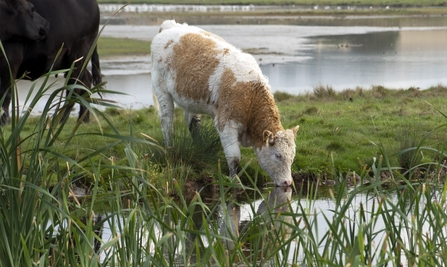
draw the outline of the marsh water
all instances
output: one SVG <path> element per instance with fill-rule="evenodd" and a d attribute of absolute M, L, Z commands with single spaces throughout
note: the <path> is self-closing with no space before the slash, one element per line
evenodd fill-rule
<path fill-rule="evenodd" d="M 398 203 L 398 190 L 380 195 L 364 190 L 361 194 L 355 193 L 355 188 L 347 188 L 342 198 L 337 197 L 338 205 L 329 195 L 316 197 L 308 194 L 297 193 L 290 187 L 264 188 L 263 194 L 253 201 L 236 200 L 229 198 L 225 201 L 214 201 L 212 205 L 208 206 L 206 213 L 200 209 L 191 215 L 198 230 L 196 234 L 186 233 L 188 242 L 181 243 L 175 251 L 174 258 L 178 258 L 180 263 L 185 254 L 192 255 L 190 264 L 194 264 L 195 247 L 194 238 L 199 238 L 206 248 L 216 242 L 224 242 L 227 249 L 233 249 L 235 245 L 242 245 L 233 243 L 234 237 L 243 236 L 247 230 L 247 224 L 252 224 L 249 231 L 256 231 L 263 227 L 280 229 L 289 243 L 288 248 L 289 254 L 281 254 L 290 266 L 313 266 L 312 262 L 306 262 L 303 251 L 310 248 L 303 244 L 314 241 L 321 242 L 317 249 L 320 254 L 324 253 L 326 242 L 336 242 L 329 237 L 332 233 L 348 243 L 345 247 L 355 246 L 361 231 L 368 231 L 369 235 L 362 232 L 365 237 L 365 244 L 370 245 L 373 255 L 364 255 L 369 256 L 371 266 L 375 266 L 379 260 L 376 251 L 390 247 L 387 225 L 392 219 L 399 226 L 398 231 L 405 250 L 414 245 L 414 232 L 419 231 L 429 235 L 432 229 L 428 222 L 418 226 L 414 223 L 410 226 L 402 221 L 414 219 L 412 209 L 423 209 L 428 201 L 436 202 L 440 200 L 440 194 L 433 194 L 432 199 L 423 200 L 403 214 L 386 216 L 379 215 L 387 212 L 395 214 L 392 203 Z M 156 225 L 150 229 L 140 228 L 138 234 L 151 249 L 149 252 L 153 253 L 156 243 L 166 232 L 161 225 Z M 104 225 L 102 237 L 106 243 L 112 238 L 110 225 L 126 224 L 123 217 L 111 217 L 108 222 Z M 407 259 L 403 256 L 399 258 L 388 258 L 389 266 L 408 266 Z M 341 251 L 335 251 L 337 257 L 348 257 L 349 252 Z M 272 259 L 272 262 L 265 262 L 265 266 L 278 266 Z M 205 234 L 206 231 L 214 231 L 213 238 Z M 203 218 L 207 218 L 208 223 L 204 223 Z M 442 235 L 447 234 L 444 227 Z M 181 263 L 175 266 L 186 266 Z M 330 249 L 325 253 L 331 253 Z M 339 217 L 344 219 L 339 221 Z M 304 215 L 307 219 L 303 220 Z"/>
<path fill-rule="evenodd" d="M 350 34 L 345 32 L 358 32 L 357 27 L 347 27 L 341 35 L 313 36 L 306 38 L 290 52 L 296 61 L 290 61 L 290 54 L 286 62 L 280 55 L 269 59 L 268 63 L 262 60 L 266 55 L 256 55 L 263 74 L 268 76 L 273 91 L 284 91 L 293 94 L 312 92 L 313 88 L 320 85 L 333 87 L 335 90 L 354 89 L 359 86 L 367 89 L 374 85 L 381 85 L 389 88 L 402 89 L 407 89 L 411 87 L 424 89 L 441 84 L 447 85 L 447 28 L 414 28 L 407 30 L 370 29 L 366 28 L 362 29 L 365 33 Z M 127 103 L 139 106 L 150 105 L 152 101 L 150 85 L 150 69 L 145 73 L 141 73 L 141 68 L 135 70 L 138 74 L 128 75 L 134 64 L 130 63 L 126 66 L 126 74 L 120 75 L 118 70 L 112 70 L 113 75 L 108 76 L 109 81 L 108 88 L 113 90 L 128 91 L 132 95 L 137 96 L 138 101 Z"/>
<path fill-rule="evenodd" d="M 372 85 L 381 85 L 388 88 L 405 89 L 412 87 L 424 89 L 441 84 L 447 85 L 447 28 L 420 28 L 418 29 L 376 32 L 361 34 L 349 34 L 326 36 L 319 36 L 308 38 L 306 48 L 298 51 L 306 58 L 301 61 L 283 64 L 270 64 L 261 66 L 263 72 L 269 79 L 274 90 L 285 91 L 294 94 L 298 94 L 308 91 L 319 85 L 330 86 L 339 91 L 348 88 L 354 89 L 358 86 L 369 89 Z"/>

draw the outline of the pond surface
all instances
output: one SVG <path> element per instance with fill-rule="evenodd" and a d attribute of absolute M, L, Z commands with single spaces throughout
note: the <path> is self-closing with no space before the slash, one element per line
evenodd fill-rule
<path fill-rule="evenodd" d="M 380 85 L 390 88 L 407 88 L 412 87 L 424 89 L 441 84 L 447 85 L 447 29 L 420 28 L 422 29 L 377 32 L 362 34 L 350 34 L 309 37 L 306 43 L 308 49 L 298 51 L 307 58 L 301 61 L 284 64 L 269 64 L 260 66 L 263 72 L 269 79 L 273 89 L 296 94 L 312 91 L 314 87 L 321 85 L 330 86 L 339 91 L 348 88 L 354 89 L 358 86 L 369 89 L 372 85 Z"/>
<path fill-rule="evenodd" d="M 371 239 L 365 239 L 365 244 L 373 245 L 372 251 L 374 254 L 389 244 L 387 228 L 386 224 L 395 224 L 402 228 L 398 232 L 405 248 L 410 249 L 408 242 L 414 245 L 413 234 L 418 231 L 428 235 L 431 231 L 431 227 L 426 221 L 423 225 L 411 224 L 402 225 L 402 221 L 412 220 L 413 213 L 412 209 L 424 209 L 427 200 L 418 201 L 417 207 L 413 206 L 402 213 L 396 213 L 396 217 L 382 216 L 383 212 L 395 213 L 393 205 L 388 203 L 396 203 L 398 198 L 396 192 L 378 196 L 369 192 L 354 193 L 354 188 L 349 189 L 338 205 L 331 197 L 314 199 L 310 196 L 293 193 L 293 189 L 289 187 L 277 187 L 264 189 L 262 198 L 248 203 L 241 201 L 235 202 L 231 198 L 223 203 L 219 202 L 209 206 L 209 210 L 214 211 L 215 215 L 204 215 L 202 211 L 192 215 L 196 229 L 201 229 L 198 236 L 190 236 L 189 238 L 200 238 L 205 247 L 209 246 L 215 242 L 224 242 L 228 249 L 233 249 L 235 245 L 231 241 L 236 236 L 244 235 L 244 227 L 253 222 L 257 221 L 250 229 L 257 228 L 261 229 L 264 223 L 270 227 L 278 229 L 285 227 L 286 240 L 291 239 L 289 251 L 291 255 L 283 255 L 291 266 L 298 261 L 306 266 L 313 266 L 304 257 L 302 241 L 312 235 L 311 241 L 322 242 L 318 247 L 319 253 L 324 254 L 324 244 L 329 241 L 327 235 L 334 231 L 338 237 L 353 245 L 360 231 Z M 155 233 L 156 239 L 147 237 L 154 228 L 147 229 L 141 228 L 138 235 L 144 239 L 143 243 L 148 244 L 153 249 L 157 241 L 166 233 L 162 225 L 156 225 Z M 111 217 L 104 227 L 102 237 L 105 243 L 113 237 L 109 225 L 125 224 L 125 219 L 121 217 Z M 187 251 L 196 251 L 194 245 L 185 242 L 177 248 L 176 253 L 180 259 Z M 216 231 L 217 237 L 211 239 L 203 233 L 205 225 L 203 221 L 205 217 L 211 219 L 207 224 L 210 231 Z M 406 267 L 407 260 L 404 256 L 398 259 Z M 440 201 L 440 196 L 435 194 L 430 201 Z M 336 255 L 342 257 L 347 257 L 343 251 L 338 251 Z M 302 230 L 307 234 L 295 235 L 298 229 Z M 371 257 L 373 267 L 377 261 L 377 257 Z M 277 266 L 273 261 L 265 266 Z M 305 214 L 307 218 L 305 221 L 300 219 Z M 291 214 L 295 214 L 296 225 Z M 366 234 L 367 226 L 372 226 Z M 447 234 L 445 227 L 442 234 Z M 390 219 L 396 222 L 385 221 Z M 394 266 L 390 261 L 390 266 Z"/>

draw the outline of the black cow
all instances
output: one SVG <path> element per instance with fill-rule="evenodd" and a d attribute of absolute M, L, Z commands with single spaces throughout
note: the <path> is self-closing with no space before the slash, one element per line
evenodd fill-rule
<path fill-rule="evenodd" d="M 26 38 L 14 38 L 1 40 L 11 67 L 12 76 L 16 79 L 25 75 L 25 79 L 34 80 L 46 73 L 52 68 L 53 70 L 68 69 L 76 61 L 74 69 L 69 84 L 78 83 L 88 88 L 101 82 L 101 78 L 98 53 L 95 46 L 91 57 L 92 67 L 92 73 L 82 66 L 90 50 L 95 44 L 95 40 L 98 34 L 100 14 L 98 5 L 96 0 L 26 0 L 34 6 L 34 10 L 49 22 L 49 29 L 44 39 L 37 41 Z M 0 55 L 0 98 L 6 95 L 2 107 L 5 112 L 2 114 L 0 123 L 5 125 L 9 120 L 9 106 L 11 98 L 10 88 L 12 83 L 9 69 L 4 56 Z M 81 105 L 79 118 L 83 117 L 84 121 L 89 121 L 89 115 L 85 107 Z M 23 8 L 28 3 L 17 4 L 15 12 L 29 12 Z M 3 17 L 0 17 L 1 27 L 9 28 L 12 26 L 5 22 Z M 68 116 L 73 105 L 71 103 L 65 111 L 64 117 Z M 75 93 L 80 94 L 86 92 L 81 89 L 75 89 Z M 5 1 L 26 1 L 24 0 L 0 0 Z M 61 48 L 61 54 L 57 55 Z"/>
<path fill-rule="evenodd" d="M 48 21 L 35 11 L 34 5 L 24 0 L 0 0 L 0 20 L 3 24 L 0 28 L 0 41 L 13 39 L 18 40 L 22 39 L 35 40 L 40 40 L 46 37 L 49 27 Z"/>

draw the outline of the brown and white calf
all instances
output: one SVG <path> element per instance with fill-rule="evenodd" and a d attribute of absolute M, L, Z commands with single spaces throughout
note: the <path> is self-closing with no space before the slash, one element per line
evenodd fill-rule
<path fill-rule="evenodd" d="M 252 146 L 262 167 L 278 186 L 288 186 L 292 184 L 291 168 L 295 155 L 295 137 L 299 126 L 285 130 L 281 125 L 279 113 L 266 77 L 264 77 L 256 61 L 252 56 L 237 49 L 220 37 L 196 27 L 176 23 L 172 20 L 167 20 L 162 23 L 159 33 L 155 36 L 151 44 L 152 58 L 152 84 L 154 94 L 158 100 L 160 118 L 166 145 L 170 145 L 173 129 L 174 103 L 183 108 L 188 125 L 190 130 L 194 129 L 200 121 L 199 114 L 209 114 L 214 120 L 215 126 L 219 134 L 229 168 L 231 177 L 237 175 L 238 167 L 241 157 L 239 142 L 246 147 Z"/>

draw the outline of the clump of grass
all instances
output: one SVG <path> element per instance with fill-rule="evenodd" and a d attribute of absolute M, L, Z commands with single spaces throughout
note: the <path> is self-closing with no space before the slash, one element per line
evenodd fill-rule
<path fill-rule="evenodd" d="M 337 94 L 337 92 L 332 87 L 328 85 L 324 86 L 323 85 L 319 85 L 313 88 L 313 95 L 318 99 L 329 99 L 334 98 Z"/>
<path fill-rule="evenodd" d="M 417 130 L 410 126 L 402 128 L 398 133 L 396 138 L 400 143 L 400 151 L 398 154 L 398 162 L 404 171 L 407 171 L 417 166 L 422 163 L 423 157 L 423 153 L 420 149 L 422 145 L 424 139 Z"/>
<path fill-rule="evenodd" d="M 216 170 L 216 165 L 219 160 L 222 159 L 223 152 L 218 134 L 210 120 L 205 120 L 205 122 L 200 125 L 200 134 L 192 136 L 183 121 L 176 123 L 176 130 L 172 139 L 173 145 L 162 150 L 157 150 L 153 155 L 153 159 L 156 163 L 161 164 L 170 168 L 176 168 L 176 166 L 188 166 L 194 173 L 198 174 L 205 173 L 210 170 Z M 164 142 L 163 137 L 161 142 Z"/>
<path fill-rule="evenodd" d="M 302 111 L 302 115 L 318 115 L 321 111 L 318 107 L 314 106 L 311 106 L 306 108 Z"/>
<path fill-rule="evenodd" d="M 59 139 L 67 121 L 62 119 L 62 115 L 67 107 L 63 105 L 53 113 L 53 109 L 59 105 L 59 95 L 67 90 L 71 91 L 80 85 L 63 85 L 52 92 L 48 91 L 52 85 L 48 81 L 50 76 L 73 71 L 70 69 L 50 72 L 42 77 L 44 83 L 38 88 L 34 83 L 30 89 L 30 93 L 36 93 L 36 97 L 28 99 L 26 105 L 32 110 L 43 95 L 48 93 L 49 99 L 40 117 L 35 119 L 35 126 L 30 128 L 30 134 L 26 135 L 23 129 L 29 126 L 30 112 L 20 113 L 18 105 L 16 90 L 12 90 L 12 107 L 11 122 L 9 126 L 0 128 L 0 164 L 2 170 L 0 176 L 0 229 L 3 234 L 0 238 L 0 266 L 31 266 L 39 263 L 48 266 L 60 265 L 75 260 L 82 261 L 87 255 L 92 257 L 92 251 L 94 235 L 93 231 L 84 231 L 87 224 L 92 226 L 88 211 L 86 220 L 84 224 L 78 219 L 72 218 L 72 205 L 66 202 L 70 194 L 69 187 L 71 174 L 68 167 L 68 172 L 60 169 L 56 162 L 63 160 L 69 166 L 74 166 L 78 163 L 52 148 Z M 78 97 L 75 101 L 82 102 L 96 119 L 96 114 L 90 103 L 96 101 L 90 98 L 82 100 Z M 100 90 L 101 84 L 89 90 L 92 94 Z M 67 244 L 79 244 L 75 249 Z M 60 205 L 62 200 L 66 200 L 64 205 Z M 80 120 L 75 127 L 80 127 Z M 68 139 L 74 136 L 72 132 Z M 56 182 L 51 179 L 57 177 Z"/>
<path fill-rule="evenodd" d="M 290 99 L 294 97 L 292 94 L 286 92 L 276 91 L 274 94 L 274 98 L 276 102 L 279 102 L 284 101 Z"/>
<path fill-rule="evenodd" d="M 330 151 L 344 151 L 345 149 L 344 145 L 338 142 L 334 142 L 330 143 L 327 147 L 327 150 Z"/>
<path fill-rule="evenodd" d="M 376 86 L 372 86 L 371 91 L 373 96 L 377 98 L 383 98 L 387 95 L 388 91 L 386 88 L 380 85 L 374 85 Z"/>
<path fill-rule="evenodd" d="M 352 89 L 346 89 L 340 92 L 341 96 L 342 94 L 343 99 L 353 101 L 354 95 L 355 95 L 357 91 Z"/>

